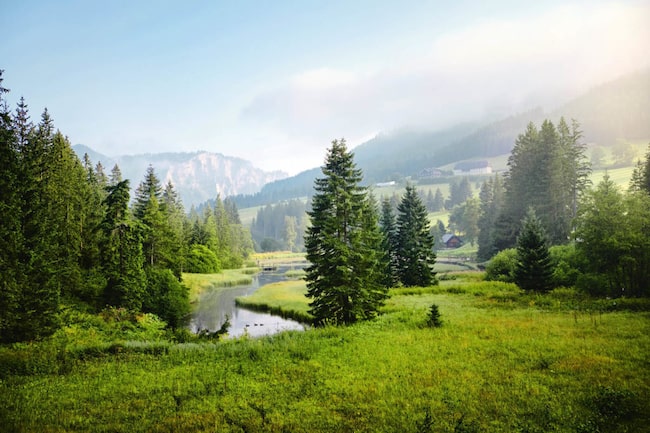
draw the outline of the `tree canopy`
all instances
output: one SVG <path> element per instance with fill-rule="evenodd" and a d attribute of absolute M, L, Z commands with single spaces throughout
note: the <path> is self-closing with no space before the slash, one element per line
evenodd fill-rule
<path fill-rule="evenodd" d="M 385 271 L 382 267 L 382 239 L 377 220 L 377 209 L 366 188 L 360 186 L 362 174 L 354 162 L 352 153 L 348 151 L 345 140 L 333 140 L 322 169 L 323 176 L 315 181 L 312 208 L 308 213 L 311 223 L 305 237 L 305 244 L 310 265 L 306 268 L 307 296 L 311 298 L 310 311 L 317 323 L 347 324 L 374 317 L 388 295 L 383 282 Z"/>

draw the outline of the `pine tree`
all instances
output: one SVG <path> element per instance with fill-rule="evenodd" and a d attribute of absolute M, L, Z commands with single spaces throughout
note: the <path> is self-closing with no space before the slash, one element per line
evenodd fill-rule
<path fill-rule="evenodd" d="M 387 270 L 384 284 L 388 287 L 395 287 L 399 282 L 399 277 L 397 272 L 398 266 L 398 257 L 397 253 L 398 245 L 396 220 L 392 205 L 388 199 L 382 200 L 380 225 L 383 235 L 383 248 L 386 256 L 385 261 Z"/>
<path fill-rule="evenodd" d="M 144 260 L 140 232 L 135 223 L 131 218 L 128 211 L 128 205 L 130 197 L 129 181 L 125 180 L 107 187 L 108 194 L 105 200 L 106 214 L 102 224 L 104 238 L 102 244 L 103 270 L 107 283 L 104 293 L 105 302 L 109 305 L 127 308 L 136 311 L 141 310 L 146 284 L 146 278 L 143 269 Z"/>
<path fill-rule="evenodd" d="M 23 334 L 21 316 L 23 307 L 22 302 L 22 292 L 25 282 L 24 270 L 21 260 L 24 249 L 22 234 L 21 213 L 22 207 L 19 180 L 20 165 L 17 151 L 18 145 L 11 118 L 4 96 L 9 90 L 1 86 L 3 70 L 0 69 L 0 165 L 2 172 L 0 179 L 0 216 L 0 237 L 3 241 L 3 246 L 0 251 L 0 342 L 5 343 L 19 341 Z"/>
<path fill-rule="evenodd" d="M 515 267 L 514 274 L 515 283 L 522 289 L 527 291 L 546 292 L 552 288 L 552 282 L 553 270 L 546 238 L 543 226 L 535 214 L 535 210 L 530 207 L 526 217 L 522 223 L 522 229 L 517 239 L 517 255 L 518 259 Z"/>
<path fill-rule="evenodd" d="M 437 282 L 433 268 L 436 256 L 433 250 L 434 240 L 430 230 L 428 216 L 426 209 L 416 192 L 414 186 L 408 185 L 405 193 L 398 207 L 397 224 L 397 246 L 398 266 L 397 271 L 401 283 L 405 286 L 429 286 Z"/>
<path fill-rule="evenodd" d="M 347 324 L 374 317 L 387 296 L 387 290 L 382 284 L 384 276 L 380 261 L 381 249 L 381 234 L 378 227 L 376 213 L 369 201 L 367 190 L 359 185 L 363 174 L 353 161 L 353 154 L 348 151 L 344 140 L 333 140 L 322 169 L 324 177 L 316 179 L 312 207 L 308 213 L 311 223 L 305 238 L 307 258 L 311 264 L 306 268 L 307 296 L 312 299 L 310 310 L 317 324 Z"/>
<path fill-rule="evenodd" d="M 52 177 L 54 172 L 48 165 L 51 159 L 54 136 L 52 119 L 45 108 L 40 122 L 33 132 L 29 133 L 26 143 L 20 150 L 20 167 L 19 180 L 23 206 L 21 210 L 24 246 L 23 256 L 21 260 L 26 277 L 22 289 L 21 305 L 24 312 L 21 317 L 21 334 L 17 340 L 29 340 L 46 336 L 54 332 L 59 326 L 57 315 L 61 291 L 60 271 L 65 258 L 59 255 L 58 244 L 59 229 L 58 216 L 52 213 Z"/>
<path fill-rule="evenodd" d="M 579 199 L 588 185 L 589 166 L 584 155 L 585 147 L 580 141 L 581 137 L 578 124 L 574 121 L 570 128 L 562 118 L 557 129 L 550 120 L 545 120 L 539 130 L 533 123 L 529 124 L 525 132 L 518 137 L 508 161 L 509 170 L 504 179 L 504 206 L 495 224 L 494 237 L 494 245 L 499 250 L 515 245 L 517 235 L 521 227 L 519 223 L 524 217 L 529 206 L 533 207 L 548 235 L 551 244 L 560 244 L 568 242 Z"/>
<path fill-rule="evenodd" d="M 481 186 L 479 197 L 480 203 L 478 225 L 479 232 L 478 237 L 478 246 L 477 259 L 481 261 L 486 261 L 499 251 L 494 242 L 494 233 L 497 219 L 502 209 L 503 203 L 503 188 L 500 176 L 496 175 L 494 177 L 487 180 Z"/>
<path fill-rule="evenodd" d="M 162 189 L 160 181 L 156 175 L 153 166 L 149 165 L 146 172 L 145 177 L 140 183 L 136 189 L 133 207 L 133 214 L 138 219 L 142 219 L 146 209 L 150 201 L 154 196 L 159 204 L 162 197 Z"/>
<path fill-rule="evenodd" d="M 629 189 L 631 192 L 644 191 L 650 195 L 650 143 L 648 149 L 645 156 L 645 160 L 638 160 L 636 164 L 631 177 Z"/>
<path fill-rule="evenodd" d="M 436 188 L 436 189 L 432 211 L 434 212 L 438 212 L 443 210 L 444 208 L 444 204 L 445 202 L 444 197 L 440 189 L 441 188 Z"/>

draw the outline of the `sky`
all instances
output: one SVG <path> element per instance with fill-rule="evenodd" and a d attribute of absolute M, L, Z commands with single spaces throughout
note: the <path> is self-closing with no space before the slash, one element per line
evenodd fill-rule
<path fill-rule="evenodd" d="M 650 1 L 476 1 L 378 0 L 102 1 L 18 1 L 0 0 L 0 69 L 4 69 L 4 86 L 12 90 L 7 99 L 14 105 L 23 95 L 35 123 L 46 106 L 58 128 L 75 144 L 83 144 L 109 156 L 129 154 L 204 150 L 242 158 L 265 170 L 282 170 L 290 174 L 322 165 L 327 148 L 334 139 L 345 138 L 351 148 L 377 135 L 405 128 L 439 129 L 460 122 L 495 119 L 542 105 L 546 109 L 606 81 L 650 67 Z"/>

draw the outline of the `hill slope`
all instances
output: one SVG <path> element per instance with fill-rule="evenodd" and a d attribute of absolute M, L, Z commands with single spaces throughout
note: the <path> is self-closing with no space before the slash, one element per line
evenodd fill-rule
<path fill-rule="evenodd" d="M 618 139 L 634 140 L 650 138 L 650 70 L 645 70 L 601 85 L 547 113 L 538 108 L 481 126 L 475 123 L 469 123 L 439 131 L 404 130 L 391 134 L 382 134 L 354 149 L 355 159 L 359 167 L 363 169 L 366 183 L 372 183 L 409 176 L 415 176 L 421 169 L 429 167 L 439 167 L 462 160 L 491 157 L 510 153 L 517 137 L 531 121 L 539 125 L 545 117 L 557 122 L 562 115 L 566 120 L 575 119 L 580 123 L 585 141 L 607 147 L 615 145 Z M 266 185 L 256 197 L 249 197 L 246 204 L 257 205 L 294 197 L 308 195 L 313 187 L 313 181 L 321 172 L 317 168 L 306 171 L 295 176 Z"/>

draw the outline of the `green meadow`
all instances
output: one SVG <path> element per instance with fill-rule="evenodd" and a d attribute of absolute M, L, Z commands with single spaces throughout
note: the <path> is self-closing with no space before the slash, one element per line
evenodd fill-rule
<path fill-rule="evenodd" d="M 65 328 L 46 341 L 0 348 L 0 425 L 7 432 L 513 432 L 644 432 L 650 421 L 650 305 L 646 299 L 596 300 L 569 289 L 558 289 L 546 295 L 526 295 L 508 283 L 482 281 L 481 273 L 450 274 L 438 287 L 393 290 L 380 318 L 348 327 L 328 327 L 255 339 L 245 338 L 212 342 L 177 338 L 141 318 L 125 330 L 123 321 L 84 317 L 73 318 Z M 307 313 L 303 281 L 290 281 L 268 286 L 243 301 Z M 431 304 L 437 304 L 443 323 L 441 327 L 428 327 L 427 318 Z"/>

